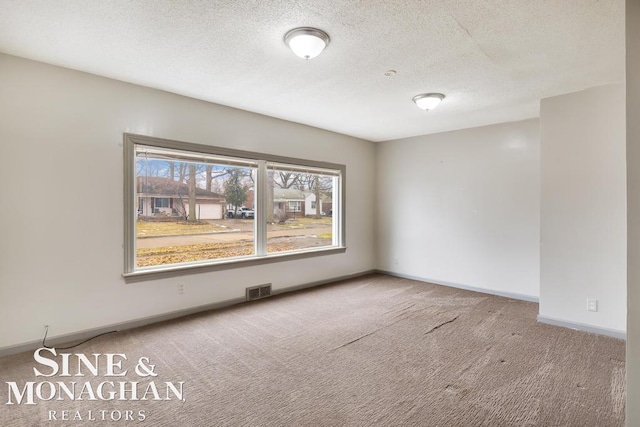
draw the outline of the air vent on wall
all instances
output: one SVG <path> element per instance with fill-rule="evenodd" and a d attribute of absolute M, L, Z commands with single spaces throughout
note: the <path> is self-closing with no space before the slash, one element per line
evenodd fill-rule
<path fill-rule="evenodd" d="M 258 299 L 266 297 L 271 295 L 271 283 L 267 284 L 261 285 L 246 288 L 246 300 L 249 301 Z"/>

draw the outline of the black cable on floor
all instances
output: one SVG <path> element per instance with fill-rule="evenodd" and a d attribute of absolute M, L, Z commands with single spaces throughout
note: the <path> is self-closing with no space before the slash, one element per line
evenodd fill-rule
<path fill-rule="evenodd" d="M 62 350 L 71 349 L 79 346 L 89 341 L 104 335 L 110 334 L 116 332 L 115 330 L 102 333 L 89 338 L 79 343 L 72 346 L 64 347 L 50 347 L 45 344 L 45 343 L 47 336 L 49 327 L 47 325 L 46 328 L 44 336 L 42 342 L 42 347 L 50 349 L 54 349 Z"/>

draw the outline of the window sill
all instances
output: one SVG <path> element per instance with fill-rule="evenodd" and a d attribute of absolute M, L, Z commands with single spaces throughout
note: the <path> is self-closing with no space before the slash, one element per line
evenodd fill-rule
<path fill-rule="evenodd" d="M 320 256 L 337 254 L 346 252 L 346 247 L 329 247 L 331 248 L 314 249 L 303 251 L 297 251 L 293 253 L 277 253 L 259 257 L 252 257 L 217 261 L 193 264 L 181 264 L 140 270 L 123 274 L 126 283 L 130 283 L 151 280 L 174 277 L 183 276 L 187 274 L 196 274 L 214 271 L 218 271 L 251 266 L 308 258 Z"/>

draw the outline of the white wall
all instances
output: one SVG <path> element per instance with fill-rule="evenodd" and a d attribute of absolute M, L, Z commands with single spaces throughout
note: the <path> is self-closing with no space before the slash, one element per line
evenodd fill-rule
<path fill-rule="evenodd" d="M 626 0 L 626 48 L 627 52 L 626 93 L 627 164 L 628 238 L 628 259 L 627 306 L 628 310 L 627 325 L 627 339 L 626 362 L 627 384 L 626 421 L 628 426 L 640 426 L 640 119 L 640 1 L 634 0 Z"/>
<path fill-rule="evenodd" d="M 78 72 L 0 54 L 0 182 L 2 194 L 0 256 L 0 348 L 41 339 L 45 322 L 51 325 L 50 333 L 55 336 L 244 296 L 244 287 L 269 282 L 278 289 L 374 269 L 373 211 L 374 145 L 369 142 L 305 126 Z M 121 276 L 123 269 L 123 131 L 165 138 L 345 164 L 347 168 L 347 253 L 126 285 Z M 186 284 L 185 295 L 177 295 L 178 282 Z"/>
<path fill-rule="evenodd" d="M 380 269 L 437 283 L 479 288 L 495 293 L 514 294 L 534 299 L 538 296 L 539 266 L 539 123 L 536 119 L 379 143 L 377 155 L 377 193 L 378 265 Z"/>
<path fill-rule="evenodd" d="M 621 84 L 600 87 L 566 95 L 541 100 L 541 251 L 540 318 L 578 323 L 619 332 L 625 332 L 626 304 L 626 220 L 625 149 L 625 86 Z M 587 312 L 587 298 L 598 299 L 598 312 Z"/>

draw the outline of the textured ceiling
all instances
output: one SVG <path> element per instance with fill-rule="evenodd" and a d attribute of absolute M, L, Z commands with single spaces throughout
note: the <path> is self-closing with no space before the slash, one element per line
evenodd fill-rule
<path fill-rule="evenodd" d="M 624 80 L 624 0 L 366 0 L 356 1 L 322 0 L 199 1 L 193 0 L 76 0 L 58 1 L 0 0 L 0 52 L 11 54 L 281 118 L 371 140 L 378 141 L 528 118 L 539 116 L 539 99 Z M 284 33 L 297 26 L 315 26 L 328 32 L 332 42 L 319 57 L 306 61 L 295 56 L 283 42 Z M 421 112 L 410 99 L 421 92 L 443 92 L 447 97 L 435 111 Z M 398 71 L 392 78 L 384 75 L 389 68 Z"/>

